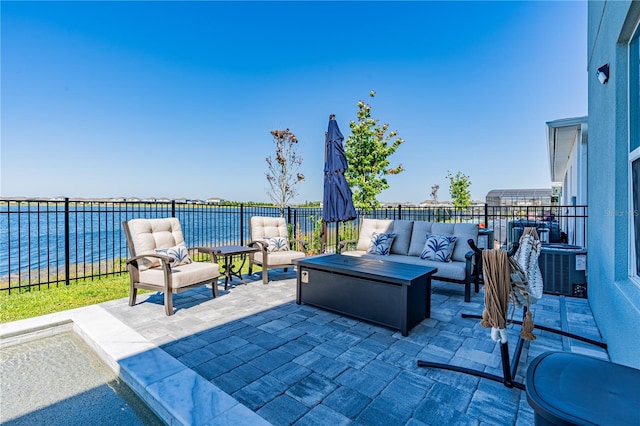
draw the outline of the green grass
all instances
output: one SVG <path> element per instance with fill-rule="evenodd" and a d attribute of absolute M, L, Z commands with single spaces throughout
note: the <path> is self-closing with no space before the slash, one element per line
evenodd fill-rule
<path fill-rule="evenodd" d="M 90 305 L 125 297 L 129 295 L 129 277 L 127 272 L 123 274 L 91 280 L 81 280 L 73 282 L 68 286 L 63 285 L 46 289 L 26 291 L 9 295 L 5 292 L 0 293 L 0 323 L 4 323 Z"/>
<path fill-rule="evenodd" d="M 53 287 L 48 289 L 44 288 L 40 290 L 23 291 L 9 295 L 6 291 L 0 292 L 0 323 L 4 323 L 43 315 L 52 313 L 92 305 L 129 296 L 129 273 L 123 273 L 120 275 L 110 276 L 92 280 L 91 279 L 74 281 L 68 286 Z M 243 275 L 248 272 L 248 265 L 245 265 L 242 271 Z M 254 272 L 262 271 L 260 267 L 255 267 Z M 139 295 L 150 291 L 138 290 Z"/>

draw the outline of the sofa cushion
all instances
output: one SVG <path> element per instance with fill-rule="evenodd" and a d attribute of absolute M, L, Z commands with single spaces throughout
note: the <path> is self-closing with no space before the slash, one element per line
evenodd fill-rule
<path fill-rule="evenodd" d="M 357 250 L 368 251 L 370 243 L 374 232 L 381 233 L 386 233 L 391 231 L 392 225 L 393 220 L 377 219 L 363 218 L 362 220 L 358 242 L 356 248 Z"/>
<path fill-rule="evenodd" d="M 421 254 L 420 258 L 424 260 L 433 260 L 441 262 L 449 262 L 451 258 L 457 238 L 454 236 L 445 236 L 428 233 L 427 232 L 425 245 Z"/>
<path fill-rule="evenodd" d="M 465 261 L 465 255 L 472 250 L 467 241 L 470 239 L 477 243 L 479 228 L 478 224 L 470 223 L 456 223 L 454 226 L 454 235 L 458 238 L 451 259 L 455 261 Z"/>
<path fill-rule="evenodd" d="M 454 234 L 455 228 L 455 224 L 453 223 L 445 223 L 435 222 L 434 224 L 433 222 L 431 229 L 431 233 L 439 235 L 448 236 L 453 236 Z"/>
<path fill-rule="evenodd" d="M 429 222 L 419 221 L 415 221 L 412 228 L 411 240 L 408 252 L 409 256 L 414 256 L 419 257 L 421 254 L 425 244 L 426 240 L 426 234 L 432 232 L 432 227 L 433 223 Z"/>
<path fill-rule="evenodd" d="M 433 279 L 444 278 L 461 281 L 464 281 L 466 274 L 466 266 L 464 262 L 441 262 L 421 259 L 415 256 L 409 256 L 393 254 L 386 256 L 370 254 L 365 251 L 356 250 L 343 253 L 345 255 L 373 259 L 383 259 L 387 261 L 391 261 L 401 263 L 425 266 L 437 268 L 438 271 L 433 275 Z"/>
<path fill-rule="evenodd" d="M 412 232 L 413 226 L 414 221 L 404 220 L 394 220 L 392 226 L 392 231 L 396 236 L 391 247 L 391 253 L 393 254 L 408 255 Z"/>
<path fill-rule="evenodd" d="M 384 255 L 389 255 L 391 247 L 396 236 L 396 233 L 380 233 L 374 232 L 372 237 L 370 243 L 369 247 L 367 251 L 368 253 Z"/>

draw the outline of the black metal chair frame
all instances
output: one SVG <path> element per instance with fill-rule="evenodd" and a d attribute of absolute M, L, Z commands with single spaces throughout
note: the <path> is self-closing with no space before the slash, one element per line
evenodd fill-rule
<path fill-rule="evenodd" d="M 500 349 L 502 369 L 502 377 L 482 371 L 455 365 L 419 360 L 417 362 L 418 367 L 435 368 L 443 369 L 468 374 L 502 383 L 509 388 L 525 389 L 525 385 L 514 380 L 517 372 L 522 350 L 524 346 L 525 340 L 519 336 L 516 345 L 513 360 L 510 360 L 508 342 L 500 343 Z M 605 343 L 587 338 L 557 329 L 539 325 L 534 325 L 534 328 L 546 331 L 585 342 L 602 348 L 607 349 L 607 345 Z M 479 261 L 482 262 L 482 251 L 478 249 L 473 240 L 469 239 L 468 243 L 473 250 L 478 254 Z M 462 313 L 461 318 L 481 319 L 482 315 Z M 514 243 L 512 247 L 507 254 L 510 257 L 514 255 L 517 250 L 518 244 Z M 522 325 L 522 322 L 513 320 L 512 324 Z M 481 275 L 482 273 L 482 264 L 480 262 L 479 269 Z M 526 314 L 526 306 L 524 309 L 523 316 Z"/>

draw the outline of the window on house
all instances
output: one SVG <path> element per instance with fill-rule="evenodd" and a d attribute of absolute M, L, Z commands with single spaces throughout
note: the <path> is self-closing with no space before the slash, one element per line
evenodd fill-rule
<path fill-rule="evenodd" d="M 629 53 L 629 101 L 630 147 L 629 152 L 632 152 L 640 147 L 640 58 L 640 27 L 637 28 L 630 44 Z"/>
<path fill-rule="evenodd" d="M 636 158 L 632 163 L 632 168 L 631 173 L 632 177 L 632 192 L 633 204 L 632 227 L 633 231 L 635 234 L 633 239 L 635 251 L 635 275 L 640 277 L 640 158 Z"/>
<path fill-rule="evenodd" d="M 631 250 L 629 258 L 630 266 L 629 270 L 631 275 L 640 280 L 640 27 L 636 27 L 635 34 L 629 45 L 629 126 L 629 166 L 630 170 L 629 175 L 630 203 L 629 234 Z"/>

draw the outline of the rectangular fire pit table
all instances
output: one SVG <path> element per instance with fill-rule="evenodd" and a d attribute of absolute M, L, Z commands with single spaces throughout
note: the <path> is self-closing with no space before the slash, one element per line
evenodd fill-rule
<path fill-rule="evenodd" d="M 296 302 L 312 305 L 400 330 L 403 336 L 407 336 L 409 330 L 424 319 L 430 317 L 431 293 L 431 276 L 437 272 L 436 268 L 375 259 L 370 259 L 334 254 L 302 258 L 294 261 L 297 265 L 297 291 Z"/>

